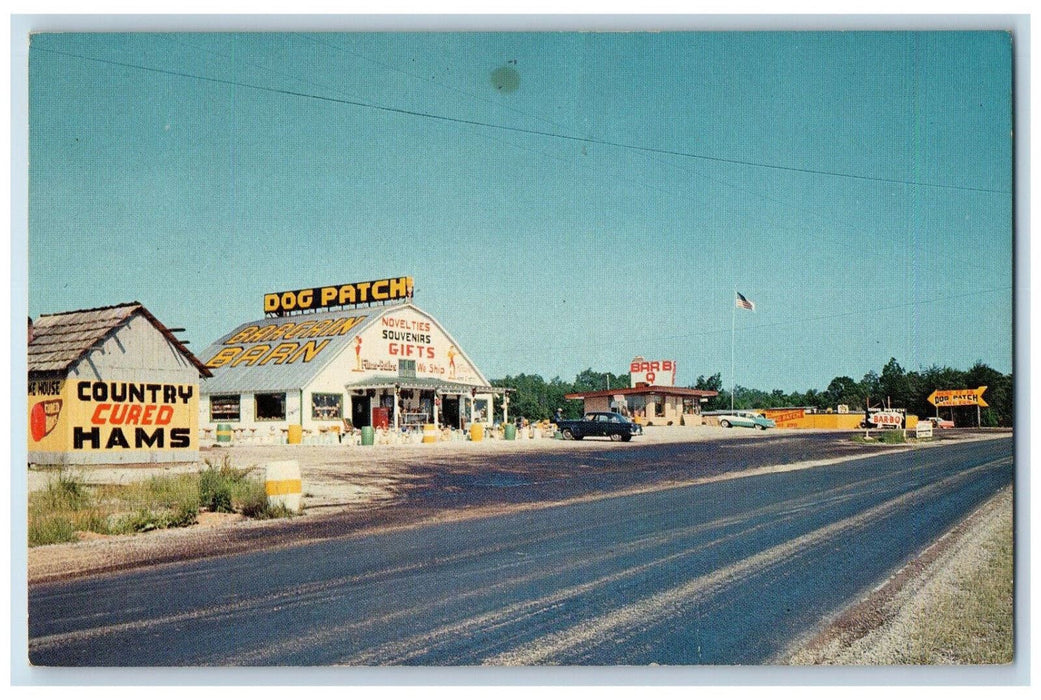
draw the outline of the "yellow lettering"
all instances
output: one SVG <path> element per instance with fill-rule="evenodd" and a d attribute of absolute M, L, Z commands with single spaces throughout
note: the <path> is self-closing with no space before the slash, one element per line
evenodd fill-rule
<path fill-rule="evenodd" d="M 313 300 L 313 290 L 309 289 L 300 291 L 297 296 L 297 304 L 300 309 L 308 309 L 312 306 Z"/>
<path fill-rule="evenodd" d="M 356 293 L 353 285 L 345 285 L 339 288 L 339 304 L 341 305 L 355 303 L 356 299 L 355 300 Z"/>
<path fill-rule="evenodd" d="M 294 350 L 299 347 L 299 343 L 292 342 L 290 343 L 282 343 L 277 346 L 262 360 L 258 364 L 262 366 L 274 360 L 276 364 L 282 364 L 286 362 Z"/>
<path fill-rule="evenodd" d="M 337 335 L 345 335 L 365 318 L 365 316 L 358 316 L 345 319 L 342 328 L 339 329 Z M 328 333 L 328 335 L 333 335 L 333 333 Z"/>
<path fill-rule="evenodd" d="M 217 354 L 206 363 L 206 367 L 220 367 L 226 364 L 243 351 L 243 347 L 224 347 Z"/>
<path fill-rule="evenodd" d="M 278 324 L 270 324 L 261 327 L 258 331 L 250 340 L 250 342 L 259 342 L 268 340 L 278 329 Z"/>
<path fill-rule="evenodd" d="M 232 363 L 233 367 L 246 363 L 252 365 L 271 349 L 269 345 L 256 345 L 245 352 Z"/>
<path fill-rule="evenodd" d="M 224 343 L 226 345 L 230 345 L 238 343 L 245 343 L 252 342 L 252 337 L 261 329 L 257 326 L 248 326 L 240 331 Z"/>
<path fill-rule="evenodd" d="M 388 298 L 388 293 L 386 290 L 389 285 L 389 280 L 380 280 L 373 283 L 371 287 L 371 292 L 373 300 L 384 300 Z"/>
<path fill-rule="evenodd" d="M 281 307 L 285 310 L 293 310 L 296 305 L 296 295 L 293 291 L 282 292 L 281 299 Z"/>
<path fill-rule="evenodd" d="M 273 334 L 267 339 L 276 340 L 286 339 L 292 337 L 294 329 L 300 324 L 288 323 L 278 327 L 278 331 Z"/>
<path fill-rule="evenodd" d="M 323 287 L 321 290 L 321 306 L 325 307 L 331 304 L 337 298 L 338 290 L 334 287 Z"/>
<path fill-rule="evenodd" d="M 312 321 L 308 321 L 297 324 L 293 330 L 289 333 L 283 334 L 283 337 L 287 339 L 298 337 L 306 336 L 308 331 L 316 323 Z"/>
<path fill-rule="evenodd" d="M 400 298 L 406 296 L 407 292 L 407 286 L 406 282 L 407 278 L 401 277 L 403 278 L 397 278 L 389 281 L 389 294 L 391 298 Z"/>
<path fill-rule="evenodd" d="M 330 341 L 327 339 L 316 344 L 316 341 L 310 341 L 294 353 L 288 362 L 292 363 L 303 356 L 303 362 L 310 362 Z"/>
<path fill-rule="evenodd" d="M 306 335 L 306 337 L 318 337 L 324 334 L 326 329 L 336 321 L 326 320 L 315 323 Z"/>
<path fill-rule="evenodd" d="M 273 292 L 273 294 L 264 294 L 264 308 L 265 312 L 271 312 L 279 310 L 279 294 Z"/>
<path fill-rule="evenodd" d="M 357 289 L 360 297 L 358 301 L 361 302 L 366 302 L 370 301 L 369 290 L 371 283 L 369 282 L 364 282 L 360 283 L 357 283 L 354 285 Z"/>

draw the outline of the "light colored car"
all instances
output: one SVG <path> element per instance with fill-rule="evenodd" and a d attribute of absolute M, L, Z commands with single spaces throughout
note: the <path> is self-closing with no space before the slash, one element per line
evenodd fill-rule
<path fill-rule="evenodd" d="M 951 429 L 955 427 L 955 423 L 951 420 L 943 419 L 936 417 L 931 417 L 924 419 L 932 423 L 935 429 Z"/>
<path fill-rule="evenodd" d="M 738 427 L 749 427 L 761 430 L 777 426 L 774 421 L 765 417 L 761 414 L 753 411 L 733 411 L 718 416 L 719 424 L 723 428 Z"/>

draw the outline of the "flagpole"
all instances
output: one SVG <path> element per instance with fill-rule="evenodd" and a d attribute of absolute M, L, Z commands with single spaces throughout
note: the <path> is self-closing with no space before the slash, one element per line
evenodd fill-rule
<path fill-rule="evenodd" d="M 731 412 L 734 412 L 734 393 L 736 390 L 735 363 L 734 345 L 735 343 L 735 323 L 737 299 L 737 293 L 735 288 L 731 305 L 732 309 L 732 328 L 731 351 L 731 375 L 732 381 L 731 404 Z"/>

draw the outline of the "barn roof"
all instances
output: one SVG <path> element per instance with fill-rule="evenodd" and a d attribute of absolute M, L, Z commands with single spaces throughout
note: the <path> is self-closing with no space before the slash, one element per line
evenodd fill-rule
<path fill-rule="evenodd" d="M 352 348 L 355 338 L 377 323 L 384 315 L 408 308 L 426 317 L 453 343 L 463 357 L 474 366 L 482 386 L 487 385 L 487 381 L 446 330 L 430 314 L 410 303 L 361 308 L 353 308 L 274 318 L 268 317 L 241 324 L 206 348 L 201 354 L 205 362 L 213 363 L 212 359 L 237 336 L 248 328 L 261 329 L 271 325 L 282 325 L 292 321 L 317 324 L 359 318 L 350 329 L 332 336 L 323 336 L 310 341 L 326 343 L 312 362 L 230 363 L 212 367 L 213 376 L 201 385 L 201 392 L 208 395 L 227 393 L 250 393 L 295 390 L 305 388 L 328 367 L 346 352 L 354 355 Z M 254 347 L 259 343 L 271 342 L 244 340 L 239 345 Z M 350 388 L 363 388 L 359 385 Z"/>
<path fill-rule="evenodd" d="M 360 318 L 352 328 L 344 334 L 313 339 L 317 342 L 325 343 L 324 349 L 313 362 L 301 362 L 273 363 L 261 365 L 230 363 L 212 368 L 213 376 L 204 383 L 201 390 L 207 394 L 271 391 L 283 391 L 301 388 L 308 385 L 326 366 L 347 349 L 357 334 L 372 324 L 386 309 L 348 309 L 342 310 L 326 311 L 292 317 L 270 317 L 241 324 L 207 347 L 201 354 L 209 362 L 234 338 L 249 328 L 263 329 L 272 325 L 283 325 L 293 321 L 317 323 Z M 243 343 L 253 346 L 254 342 Z"/>
<path fill-rule="evenodd" d="M 124 326 L 136 315 L 143 316 L 187 359 L 199 370 L 201 376 L 210 377 L 211 371 L 187 349 L 182 342 L 139 302 L 135 302 L 105 307 L 42 315 L 32 323 L 33 332 L 32 339 L 28 345 L 28 372 L 33 373 L 64 373 L 83 358 L 89 351 L 98 346 Z"/>

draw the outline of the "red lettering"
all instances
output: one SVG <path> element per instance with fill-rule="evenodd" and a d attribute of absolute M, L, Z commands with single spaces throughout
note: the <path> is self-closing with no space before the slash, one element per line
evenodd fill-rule
<path fill-rule="evenodd" d="M 153 416 L 156 409 L 156 405 L 149 405 L 145 407 L 141 423 L 143 425 L 151 425 L 153 421 Z"/>
<path fill-rule="evenodd" d="M 105 424 L 105 419 L 103 416 L 104 412 L 111 408 L 111 404 L 101 403 L 96 408 L 92 416 L 91 421 L 94 424 Z"/>
<path fill-rule="evenodd" d="M 125 425 L 138 425 L 141 416 L 142 408 L 140 405 L 135 404 L 130 406 L 126 416 Z"/>
<path fill-rule="evenodd" d="M 168 425 L 172 419 L 174 411 L 172 407 L 168 405 L 164 405 L 159 407 L 159 408 L 155 422 L 156 425 Z"/>

